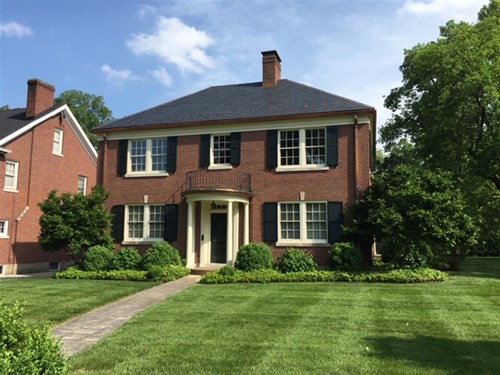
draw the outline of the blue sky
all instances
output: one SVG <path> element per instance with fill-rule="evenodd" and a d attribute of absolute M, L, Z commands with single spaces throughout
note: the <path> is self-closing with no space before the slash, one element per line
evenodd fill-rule
<path fill-rule="evenodd" d="M 56 86 L 56 96 L 66 90 L 74 89 L 102 96 L 117 119 L 211 86 L 261 81 L 261 51 L 277 50 L 282 60 L 282 77 L 306 84 L 374 106 L 377 110 L 379 127 L 391 115 L 383 106 L 384 96 L 401 82 L 399 67 L 403 60 L 403 52 L 417 44 L 435 40 L 439 34 L 439 27 L 451 19 L 475 22 L 478 10 L 489 0 L 411 0 L 247 1 L 120 1 L 116 0 L 56 1 L 0 0 L 0 105 L 8 104 L 11 108 L 26 107 L 27 79 L 39 78 Z"/>

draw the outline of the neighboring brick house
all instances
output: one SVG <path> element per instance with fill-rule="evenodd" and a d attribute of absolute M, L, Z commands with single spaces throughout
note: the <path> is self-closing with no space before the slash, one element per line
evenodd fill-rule
<path fill-rule="evenodd" d="M 54 270 L 70 261 L 64 252 L 47 253 L 41 250 L 38 244 L 40 210 L 38 204 L 47 198 L 51 190 L 74 193 L 81 192 L 85 194 L 96 184 L 97 153 L 67 105 L 54 106 L 55 87 L 37 79 L 28 80 L 27 108 L 0 111 L 0 184 L 1 188 L 0 211 L 0 274 L 10 274 Z"/>
<path fill-rule="evenodd" d="M 107 203 L 114 216 L 113 234 L 118 246 L 134 246 L 143 250 L 153 242 L 165 239 L 179 249 L 189 267 L 207 266 L 212 263 L 232 264 L 241 245 L 250 242 L 266 242 L 271 246 L 275 257 L 289 247 L 299 248 L 313 255 L 320 264 L 324 264 L 331 244 L 340 240 L 343 213 L 370 184 L 370 173 L 375 154 L 376 110 L 372 107 L 288 80 L 281 79 L 281 61 L 276 51 L 263 52 L 263 82 L 212 87 L 107 124 L 95 130 L 99 140 L 98 184 L 102 184 L 111 194 Z"/>

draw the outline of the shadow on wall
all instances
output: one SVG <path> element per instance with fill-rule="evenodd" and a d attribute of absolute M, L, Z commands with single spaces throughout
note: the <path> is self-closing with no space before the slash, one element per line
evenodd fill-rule
<path fill-rule="evenodd" d="M 411 363 L 422 368 L 422 371 L 433 369 L 441 370 L 451 374 L 497 374 L 500 367 L 500 342 L 492 341 L 466 341 L 445 339 L 426 336 L 417 336 L 412 338 L 386 337 L 366 338 L 367 345 L 371 350 L 368 355 L 388 359 L 398 360 Z"/>

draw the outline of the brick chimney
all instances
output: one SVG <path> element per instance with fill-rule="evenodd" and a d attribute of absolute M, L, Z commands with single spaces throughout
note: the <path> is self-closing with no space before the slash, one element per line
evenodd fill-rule
<path fill-rule="evenodd" d="M 277 81 L 281 79 L 281 60 L 276 50 L 271 51 L 267 51 L 261 52 L 263 56 L 263 88 L 273 87 L 277 86 L 276 85 Z"/>
<path fill-rule="evenodd" d="M 46 110 L 54 106 L 54 99 L 55 87 L 50 84 L 38 79 L 31 79 L 27 81 L 28 86 L 26 116 L 28 118 L 32 118 L 36 116 Z"/>

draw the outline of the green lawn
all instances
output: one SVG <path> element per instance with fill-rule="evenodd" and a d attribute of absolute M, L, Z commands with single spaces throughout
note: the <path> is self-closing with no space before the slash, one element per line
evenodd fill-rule
<path fill-rule="evenodd" d="M 74 374 L 362 374 L 497 374 L 500 367 L 500 258 L 468 259 L 462 272 L 456 273 L 445 283 L 404 285 L 345 283 L 318 283 L 196 286 L 142 313 L 110 337 L 72 358 Z"/>
<path fill-rule="evenodd" d="M 107 303 L 158 284 L 146 282 L 112 281 L 82 280 L 31 279 L 14 279 L 0 280 L 0 298 L 7 302 L 20 301 L 24 303 L 26 320 L 30 323 L 38 323 L 45 322 L 53 325 L 64 321 L 70 318 L 101 306 Z"/>

